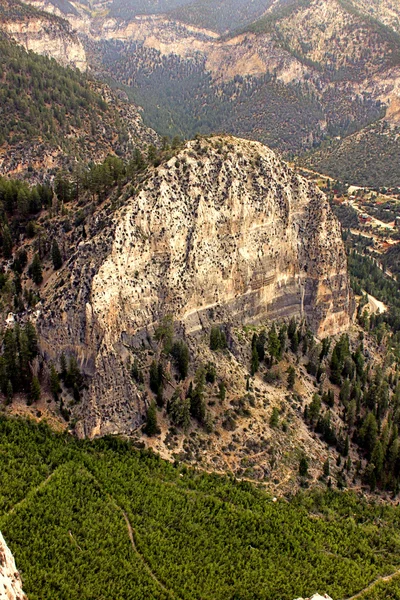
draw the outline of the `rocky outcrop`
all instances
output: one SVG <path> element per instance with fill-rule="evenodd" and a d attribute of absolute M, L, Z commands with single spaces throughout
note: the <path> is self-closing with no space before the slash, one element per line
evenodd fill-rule
<path fill-rule="evenodd" d="M 11 552 L 7 546 L 5 541 L 0 531 L 0 599 L 5 600 L 27 600 L 26 596 L 23 592 L 21 579 L 16 567 L 14 558 Z"/>
<path fill-rule="evenodd" d="M 10 0 L 0 0 L 0 30 L 4 31 L 10 38 L 30 51 L 53 58 L 64 66 L 70 66 L 86 72 L 87 66 L 86 53 L 82 43 L 72 28 L 68 21 L 26 5 L 15 6 Z"/>
<path fill-rule="evenodd" d="M 62 351 L 76 356 L 91 382 L 82 409 L 85 433 L 89 435 L 129 430 L 141 423 L 146 401 L 133 385 L 124 365 L 131 347 L 143 343 L 155 324 L 166 314 L 172 314 L 186 336 L 195 336 L 208 329 L 214 320 L 235 323 L 248 323 L 294 316 L 307 319 L 317 336 L 339 333 L 349 326 L 352 308 L 345 253 L 338 224 L 324 195 L 314 186 L 294 173 L 270 150 L 261 144 L 237 139 L 217 138 L 193 141 L 167 163 L 154 170 L 137 194 L 128 197 L 124 205 L 101 231 L 82 244 L 49 291 L 38 323 L 44 354 L 56 361 Z"/>
<path fill-rule="evenodd" d="M 296 600 L 332 600 L 329 596 L 325 594 L 324 596 L 318 595 L 320 594 L 316 594 L 311 597 L 312 598 L 306 599 L 300 598 Z"/>
<path fill-rule="evenodd" d="M 80 40 L 70 32 L 65 31 L 52 24 L 45 20 L 38 19 L 28 21 L 3 23 L 1 27 L 14 41 L 23 46 L 28 50 L 53 58 L 58 62 L 64 66 L 72 66 L 83 71 L 87 69 L 86 53 Z"/>

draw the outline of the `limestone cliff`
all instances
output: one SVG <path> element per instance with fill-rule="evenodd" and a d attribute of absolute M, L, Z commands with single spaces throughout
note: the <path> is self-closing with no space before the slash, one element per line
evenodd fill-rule
<path fill-rule="evenodd" d="M 339 226 L 324 195 L 315 187 L 294 173 L 270 150 L 261 144 L 232 138 L 191 141 L 176 157 L 153 171 L 136 194 L 129 188 L 125 189 L 125 205 L 112 216 L 98 218 L 102 223 L 101 231 L 80 245 L 75 254 L 46 292 L 44 304 L 38 323 L 44 354 L 56 361 L 62 352 L 77 357 L 90 382 L 81 410 L 85 433 L 90 435 L 130 430 L 142 422 L 146 399 L 133 385 L 124 365 L 131 347 L 143 343 L 155 324 L 166 314 L 172 314 L 185 336 L 195 336 L 209 328 L 212 322 L 247 323 L 294 316 L 306 318 L 318 336 L 337 333 L 349 327 L 352 304 L 345 257 Z"/>
<path fill-rule="evenodd" d="M 68 22 L 60 18 L 24 5 L 14 7 L 10 0 L 0 0 L 0 28 L 16 42 L 30 51 L 53 58 L 64 66 L 70 66 L 85 71 L 88 65 L 85 50 L 82 43 Z"/>
<path fill-rule="evenodd" d="M 0 531 L 0 599 L 5 600 L 27 600 L 27 596 L 23 593 L 21 579 L 16 567 L 14 558 L 11 552 L 7 546 L 5 541 Z"/>

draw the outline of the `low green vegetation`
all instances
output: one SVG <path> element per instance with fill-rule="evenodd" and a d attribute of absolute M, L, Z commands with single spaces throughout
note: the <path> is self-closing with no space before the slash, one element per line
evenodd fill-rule
<path fill-rule="evenodd" d="M 348 597 L 365 587 L 380 575 L 393 573 L 400 563 L 400 510 L 391 506 L 371 505 L 351 493 L 315 492 L 276 502 L 256 486 L 224 477 L 203 473 L 161 460 L 151 452 L 137 450 L 129 443 L 112 437 L 94 441 L 78 441 L 66 434 L 55 434 L 46 425 L 1 417 L 0 422 L 0 526 L 23 574 L 24 586 L 30 600 L 84 600 L 105 598 L 206 600 L 251 599 L 292 600 L 300 595 L 309 596 L 318 588 L 336 598 Z M 308 465 L 305 459 L 301 466 L 303 473 Z"/>

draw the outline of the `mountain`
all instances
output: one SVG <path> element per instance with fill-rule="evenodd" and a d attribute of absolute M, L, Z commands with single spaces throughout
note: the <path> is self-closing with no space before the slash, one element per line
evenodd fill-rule
<path fill-rule="evenodd" d="M 66 17 L 79 32 L 96 73 L 122 87 L 132 101 L 144 107 L 144 122 L 163 136 L 191 138 L 197 133 L 206 134 L 221 131 L 260 141 L 290 157 L 308 152 L 337 137 L 344 138 L 365 130 L 381 119 L 392 124 L 398 121 L 400 58 L 400 38 L 396 28 L 398 9 L 390 1 L 371 4 L 358 0 L 281 0 L 277 2 L 249 2 L 245 0 L 225 0 L 216 5 L 204 0 L 193 2 L 91 2 L 89 12 L 87 3 L 73 3 L 74 10 L 51 0 L 30 0 L 34 5 Z M 352 170 L 347 177 L 359 181 L 357 172 Z M 397 169 L 394 163 L 392 169 L 397 178 Z M 350 147 L 347 143 L 343 147 L 343 153 Z"/>
<path fill-rule="evenodd" d="M 127 366 L 130 353 L 141 347 L 157 323 L 170 313 L 180 330 L 190 337 L 209 331 L 214 323 L 249 323 L 263 319 L 291 317 L 306 318 L 315 332 L 323 336 L 342 332 L 349 326 L 352 308 L 345 257 L 339 228 L 323 195 L 288 169 L 273 152 L 259 144 L 228 138 L 194 141 L 167 163 L 157 168 L 135 194 L 127 188 L 123 207 L 108 224 L 80 245 L 59 274 L 45 290 L 41 315 L 37 324 L 46 357 L 58 363 L 62 354 L 75 355 L 90 381 L 83 405 L 79 407 L 81 423 L 86 436 L 132 430 L 141 423 L 145 412 L 145 397 L 134 384 Z"/>
<path fill-rule="evenodd" d="M 135 17 L 131 20 L 97 14 L 82 29 L 90 42 L 91 55 L 98 72 L 115 80 L 138 103 L 145 107 L 144 120 L 163 135 L 191 137 L 197 132 L 227 131 L 241 137 L 256 139 L 285 153 L 298 153 L 315 146 L 328 137 L 345 136 L 360 130 L 385 115 L 388 106 L 398 101 L 398 86 L 400 46 L 397 33 L 353 4 L 339 0 L 303 0 L 290 3 L 275 3 L 261 19 L 226 36 L 204 29 L 207 23 L 198 23 L 197 27 L 179 14 L 190 9 L 186 6 L 165 15 Z M 228 9 L 217 14 L 233 14 Z"/>

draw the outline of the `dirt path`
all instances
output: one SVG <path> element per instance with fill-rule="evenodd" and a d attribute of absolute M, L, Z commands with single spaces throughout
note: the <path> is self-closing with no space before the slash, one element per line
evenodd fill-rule
<path fill-rule="evenodd" d="M 159 587 L 173 600 L 179 600 L 179 599 L 172 590 L 168 589 L 157 577 L 146 560 L 137 547 L 135 540 L 134 530 L 125 511 L 123 509 L 109 493 L 103 489 L 103 487 L 91 471 L 86 467 L 84 467 L 99 488 L 105 495 L 114 509 L 121 513 L 125 521 L 129 538 L 133 551 L 139 558 L 144 568 L 148 574 Z"/>
<path fill-rule="evenodd" d="M 356 600 L 360 598 L 365 594 L 372 590 L 375 586 L 382 582 L 386 583 L 389 582 L 396 577 L 400 575 L 400 569 L 398 569 L 398 570 L 391 574 L 391 575 L 379 577 L 366 587 L 355 595 L 351 597 L 346 599 L 347 600 Z"/>
<path fill-rule="evenodd" d="M 144 557 L 139 551 L 136 545 L 134 537 L 134 531 L 127 515 L 123 510 L 115 501 L 112 497 L 109 497 L 111 502 L 118 511 L 123 515 L 127 528 L 132 548 L 139 558 L 148 574 L 158 586 L 162 588 L 164 592 L 174 599 L 177 599 L 177 596 L 170 590 L 166 588 L 164 584 L 160 581 L 154 573 Z"/>
<path fill-rule="evenodd" d="M 25 497 L 12 507 L 1 519 L 7 519 L 11 515 L 21 506 L 26 502 L 40 490 L 47 485 L 59 469 L 62 468 L 62 465 L 58 467 L 44 480 L 35 488 L 29 490 Z"/>

